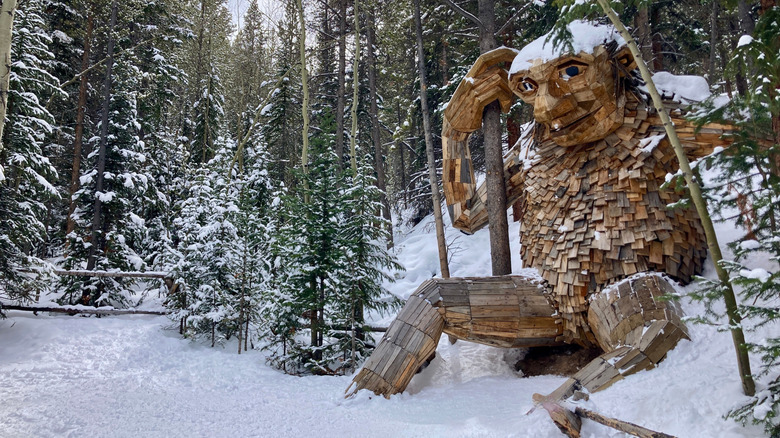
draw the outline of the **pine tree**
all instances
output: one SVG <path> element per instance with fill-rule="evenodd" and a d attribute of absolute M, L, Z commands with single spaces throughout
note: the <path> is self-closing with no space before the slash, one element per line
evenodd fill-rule
<path fill-rule="evenodd" d="M 295 1 L 288 1 L 285 11 L 285 15 L 278 31 L 279 42 L 273 57 L 274 61 L 274 79 L 283 78 L 281 84 L 272 92 L 273 96 L 271 103 L 267 107 L 262 109 L 262 114 L 266 119 L 262 131 L 263 137 L 267 143 L 269 154 L 275 162 L 269 169 L 273 180 L 282 182 L 288 187 L 292 187 L 295 182 L 293 175 L 293 169 L 300 161 L 300 141 L 302 121 L 301 110 L 301 94 L 299 56 L 297 49 L 298 44 L 297 19 Z"/>
<path fill-rule="evenodd" d="M 190 158 L 196 163 L 205 163 L 213 158 L 216 138 L 224 117 L 224 101 L 222 85 L 216 66 L 212 66 L 210 70 L 200 84 L 201 95 L 194 105 L 194 126 Z"/>
<path fill-rule="evenodd" d="M 169 297 L 167 305 L 175 310 L 172 318 L 185 320 L 185 334 L 209 338 L 212 346 L 236 334 L 240 340 L 248 338 L 246 326 L 257 321 L 260 296 L 266 291 L 268 273 L 267 242 L 269 231 L 266 215 L 270 186 L 265 165 L 267 159 L 261 149 L 247 148 L 244 171 L 231 180 L 227 180 L 227 170 L 233 155 L 234 143 L 220 136 L 215 142 L 219 147 L 214 158 L 198 169 L 188 188 L 189 197 L 182 202 L 181 215 L 174 223 L 179 230 L 179 247 L 171 256 L 173 263 L 169 268 L 181 286 L 174 297 Z"/>
<path fill-rule="evenodd" d="M 4 133 L 3 142 L 5 146 L 0 155 L 0 162 L 5 169 L 6 179 L 0 183 L 0 296 L 15 300 L 29 300 L 32 292 L 44 288 L 44 279 L 39 276 L 45 265 L 41 258 L 41 244 L 45 241 L 47 231 L 44 222 L 52 201 L 59 199 L 59 192 L 52 183 L 58 175 L 47 155 L 45 140 L 54 130 L 54 119 L 44 105 L 48 97 L 59 92 L 59 82 L 50 72 L 53 67 L 53 55 L 48 49 L 51 39 L 45 30 L 41 0 L 32 0 L 22 3 L 17 11 L 15 28 L 12 41 L 12 52 L 14 56 L 10 80 L 8 121 Z"/>
<path fill-rule="evenodd" d="M 371 345 L 362 335 L 363 309 L 384 311 L 390 304 L 381 285 L 383 280 L 388 280 L 387 270 L 399 268 L 393 258 L 387 253 L 382 218 L 378 217 L 379 193 L 375 187 L 370 168 L 363 167 L 354 181 L 344 173 L 332 148 L 334 135 L 317 135 L 312 138 L 309 171 L 300 177 L 307 182 L 299 186 L 297 192 L 288 191 L 281 196 L 278 235 L 273 248 L 277 282 L 264 313 L 268 322 L 264 336 L 269 342 L 270 362 L 289 373 L 343 373 L 354 368 Z M 322 113 L 323 133 L 331 132 L 334 121 L 330 111 Z"/>
<path fill-rule="evenodd" d="M 77 205 L 73 215 L 77 229 L 67 237 L 71 240 L 69 251 L 64 263 L 67 269 L 81 269 L 138 271 L 147 269 L 144 257 L 140 250 L 148 232 L 145 219 L 141 215 L 143 205 L 155 205 L 161 198 L 150 171 L 147 146 L 142 138 L 144 124 L 139 117 L 139 97 L 143 95 L 141 81 L 144 75 L 140 69 L 138 59 L 132 54 L 109 58 L 110 75 L 104 85 L 111 88 L 103 91 L 108 100 L 104 101 L 107 123 L 104 127 L 101 120 L 98 131 L 104 134 L 92 138 L 93 150 L 88 156 L 81 178 L 81 189 L 76 193 Z M 62 280 L 65 293 L 60 299 L 70 303 L 79 302 L 88 306 L 106 303 L 122 306 L 129 304 L 129 287 L 133 282 L 120 278 L 67 277 Z M 121 26 L 106 31 L 107 50 L 111 48 L 112 37 L 123 48 L 131 43 L 132 34 L 126 34 Z M 117 10 L 116 16 L 131 21 L 140 17 Z M 104 171 L 100 176 L 101 158 Z M 102 178 L 103 188 L 97 187 Z M 100 153 L 104 148 L 105 156 Z"/>

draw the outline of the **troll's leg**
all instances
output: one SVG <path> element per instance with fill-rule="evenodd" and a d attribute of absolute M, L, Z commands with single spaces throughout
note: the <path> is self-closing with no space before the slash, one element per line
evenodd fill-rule
<path fill-rule="evenodd" d="M 667 280 L 658 275 L 646 275 L 625 280 L 600 292 L 590 304 L 588 315 L 588 322 L 601 348 L 606 352 L 592 361 L 553 393 L 543 399 L 558 400 L 569 397 L 578 389 L 583 388 L 590 392 L 602 390 L 624 377 L 656 366 L 681 339 L 689 339 L 687 328 L 681 319 L 683 312 L 677 303 L 660 299 L 664 294 L 676 292 Z"/>

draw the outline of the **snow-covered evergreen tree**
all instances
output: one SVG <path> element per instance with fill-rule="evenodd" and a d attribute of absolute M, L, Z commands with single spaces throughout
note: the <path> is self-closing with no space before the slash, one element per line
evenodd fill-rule
<path fill-rule="evenodd" d="M 300 161 L 300 150 L 302 122 L 301 105 L 300 61 L 298 52 L 297 11 L 294 1 L 287 1 L 285 17 L 280 26 L 279 33 L 279 44 L 274 55 L 275 80 L 281 78 L 282 82 L 274 92 L 270 105 L 263 109 L 262 114 L 266 118 L 262 131 L 263 137 L 267 143 L 270 156 L 276 162 L 270 169 L 272 178 L 276 181 L 281 181 L 290 188 L 294 185 L 293 170 Z"/>
<path fill-rule="evenodd" d="M 385 311 L 392 302 L 385 299 L 382 281 L 389 279 L 387 271 L 399 267 L 387 252 L 380 218 L 376 218 L 379 195 L 366 167 L 353 180 L 342 170 L 331 147 L 333 136 L 323 134 L 312 138 L 311 160 L 308 173 L 299 177 L 307 183 L 300 186 L 297 192 L 287 192 L 281 198 L 281 212 L 274 249 L 277 284 L 268 301 L 265 315 L 268 325 L 265 335 L 269 341 L 270 361 L 287 372 L 342 373 L 354 368 L 369 346 L 362 333 L 363 309 Z M 332 116 L 323 118 L 323 125 L 333 124 Z"/>
<path fill-rule="evenodd" d="M 205 163 L 213 158 L 216 138 L 224 116 L 224 97 L 221 82 L 215 67 L 213 65 L 209 72 L 200 85 L 201 94 L 194 106 L 194 129 L 191 150 L 191 159 L 199 163 Z"/>
<path fill-rule="evenodd" d="M 188 187 L 189 197 L 182 202 L 181 216 L 174 221 L 178 231 L 179 247 L 173 254 L 171 270 L 180 286 L 175 296 L 169 298 L 167 305 L 175 310 L 173 318 L 185 321 L 184 326 L 188 333 L 209 338 L 212 345 L 234 335 L 245 340 L 249 331 L 247 327 L 256 323 L 261 297 L 267 287 L 269 266 L 267 247 L 270 223 L 266 214 L 270 187 L 266 166 L 267 158 L 260 147 L 247 147 L 242 168 L 232 179 L 228 180 L 228 169 L 233 161 L 234 145 L 232 141 L 219 137 L 214 143 L 219 147 L 215 156 L 209 163 L 200 166 Z"/>
<path fill-rule="evenodd" d="M 46 235 L 46 227 L 44 221 L 53 200 L 58 199 L 60 195 L 52 183 L 56 178 L 56 171 L 47 157 L 45 143 L 47 136 L 54 131 L 54 119 L 45 106 L 45 102 L 51 95 L 59 92 L 58 81 L 50 72 L 53 66 L 53 56 L 47 47 L 52 41 L 46 32 L 41 0 L 29 0 L 21 4 L 17 12 L 12 42 L 12 62 L 8 103 L 9 109 L 0 161 L 5 169 L 6 179 L 0 183 L 0 297 L 18 300 L 28 299 L 33 291 L 40 291 L 44 286 L 38 274 L 23 271 L 36 271 L 45 270 L 43 262 L 37 257 L 42 255 L 40 246 Z"/>
<path fill-rule="evenodd" d="M 148 232 L 141 206 L 158 203 L 162 196 L 157 190 L 154 178 L 149 169 L 149 153 L 141 135 L 142 124 L 138 112 L 138 101 L 142 91 L 140 80 L 143 76 L 133 57 L 118 57 L 114 65 L 109 105 L 108 134 L 106 140 L 106 154 L 103 190 L 97 191 L 99 150 L 98 143 L 102 140 L 98 135 L 90 140 L 95 146 L 87 158 L 81 178 L 81 188 L 76 194 L 77 206 L 73 216 L 76 222 L 76 230 L 67 237 L 71 240 L 69 251 L 64 264 L 67 269 L 82 269 L 135 271 L 147 269 L 143 254 L 138 251 Z M 132 282 L 122 278 L 66 277 L 63 281 L 65 293 L 62 297 L 63 301 L 94 305 L 101 303 L 128 305 L 128 287 Z M 101 200 L 100 229 L 95 233 L 94 227 L 96 198 Z M 94 259 L 92 266 L 87 261 Z"/>

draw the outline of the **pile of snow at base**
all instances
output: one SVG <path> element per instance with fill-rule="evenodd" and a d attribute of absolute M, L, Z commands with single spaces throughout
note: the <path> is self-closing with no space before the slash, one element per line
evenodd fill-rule
<path fill-rule="evenodd" d="M 562 437 L 543 410 L 532 410 L 532 393 L 549 393 L 566 380 L 559 376 L 521 377 L 511 367 L 523 351 L 497 349 L 461 341 L 451 346 L 444 335 L 433 363 L 414 378 L 405 393 L 385 399 L 363 391 L 347 401 L 342 397 L 352 377 L 291 377 L 266 365 L 263 353 L 254 350 L 237 356 L 235 342 L 214 349 L 180 338 L 172 323 L 164 317 L 134 316 L 96 318 L 38 315 L 12 311 L 0 325 L 0 437 L 299 437 L 303 436 L 376 437 Z M 695 342 L 682 342 L 657 369 L 636 374 L 579 403 L 590 410 L 680 437 L 762 437 L 760 427 L 744 427 L 722 418 L 728 409 L 743 401 L 730 334 L 705 325 L 689 325 Z M 388 285 L 396 296 L 408 297 L 423 280 L 438 274 L 438 255 L 430 217 L 416 227 L 396 236 L 396 252 L 407 269 L 394 284 Z M 447 226 L 447 234 L 462 251 L 454 251 L 450 265 L 453 277 L 490 275 L 487 229 L 467 237 Z M 586 419 L 581 436 L 588 438 L 626 436 Z M 516 223 L 510 222 L 514 273 L 521 273 Z M 687 314 L 696 314 L 703 309 L 683 301 Z M 719 227 L 720 233 L 737 233 L 730 224 Z M 747 333 L 749 339 L 767 332 Z"/>

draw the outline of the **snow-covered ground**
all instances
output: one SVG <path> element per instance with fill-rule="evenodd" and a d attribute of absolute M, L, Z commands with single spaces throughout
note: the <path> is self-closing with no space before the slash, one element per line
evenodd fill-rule
<path fill-rule="evenodd" d="M 291 377 L 267 366 L 260 351 L 237 355 L 233 343 L 213 349 L 181 338 L 166 317 L 136 316 L 89 318 L 9 312 L 9 319 L 0 320 L 0 437 L 303 437 L 561 437 L 543 409 L 529 414 L 532 393 L 549 393 L 566 379 L 555 376 L 522 378 L 509 365 L 523 352 L 502 350 L 461 342 L 451 346 L 444 336 L 437 356 L 430 366 L 414 378 L 406 393 L 386 399 L 363 392 L 350 400 L 342 399 L 351 377 Z M 680 437 L 762 437 L 759 427 L 744 428 L 721 417 L 742 398 L 730 334 L 718 332 L 711 326 L 690 326 L 695 342 L 682 342 L 657 369 L 633 375 L 581 403 L 589 409 Z M 411 231 L 396 235 L 396 252 L 407 270 L 390 289 L 395 294 L 405 298 L 425 279 L 438 274 L 438 260 L 432 222 L 429 217 Z M 453 276 L 490 275 L 487 230 L 468 237 L 447 226 L 448 237 L 454 249 L 451 262 Z M 582 437 L 621 437 L 621 433 L 586 420 Z M 689 315 L 701 311 L 699 305 L 683 303 Z M 516 246 L 517 223 L 510 223 L 510 233 Z M 512 264 L 520 272 L 519 255 Z M 376 321 L 387 324 L 393 315 Z M 722 233 L 735 232 L 724 225 Z"/>

